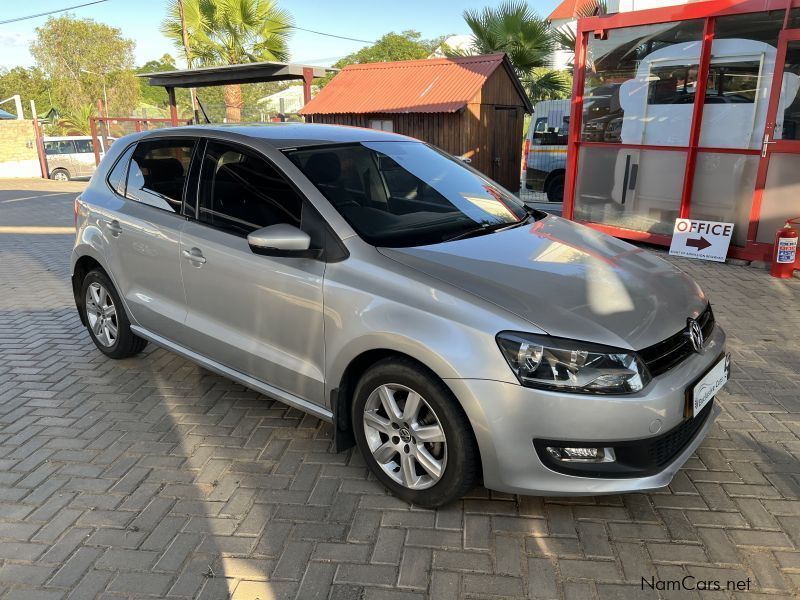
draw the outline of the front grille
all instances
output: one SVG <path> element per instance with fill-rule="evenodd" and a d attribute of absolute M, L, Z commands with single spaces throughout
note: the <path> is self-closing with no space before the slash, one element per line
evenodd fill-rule
<path fill-rule="evenodd" d="M 686 419 L 669 431 L 651 438 L 620 442 L 603 442 L 583 443 L 564 441 L 533 439 L 534 446 L 541 461 L 552 470 L 571 475 L 602 478 L 619 478 L 644 477 L 658 473 L 678 456 L 697 435 L 711 415 L 713 399 L 694 418 Z M 613 447 L 616 455 L 616 461 L 609 463 L 583 463 L 577 462 L 569 463 L 556 461 L 546 451 L 546 446 L 565 447 Z"/>
<path fill-rule="evenodd" d="M 664 373 L 680 363 L 693 353 L 694 349 L 688 336 L 688 325 L 683 330 L 668 338 L 638 352 L 646 364 L 651 375 L 655 377 Z M 707 340 L 712 333 L 715 325 L 715 320 L 710 303 L 697 319 L 703 333 L 703 337 Z"/>

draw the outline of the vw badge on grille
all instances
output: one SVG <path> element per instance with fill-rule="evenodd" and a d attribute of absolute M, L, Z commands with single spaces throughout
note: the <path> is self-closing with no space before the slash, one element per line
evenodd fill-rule
<path fill-rule="evenodd" d="M 699 324 L 695 319 L 689 318 L 687 321 L 687 333 L 690 340 L 695 351 L 701 353 L 704 345 L 704 338 L 702 330 Z"/>

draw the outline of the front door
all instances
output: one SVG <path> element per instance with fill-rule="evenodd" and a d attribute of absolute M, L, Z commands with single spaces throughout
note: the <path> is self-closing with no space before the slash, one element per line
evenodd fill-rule
<path fill-rule="evenodd" d="M 492 135 L 492 146 L 490 155 L 492 160 L 491 175 L 492 179 L 513 192 L 518 191 L 521 177 L 519 168 L 520 162 L 522 141 L 513 136 L 509 140 L 509 132 L 518 132 L 517 119 L 519 109 L 515 107 L 494 106 L 494 127 Z"/>
<path fill-rule="evenodd" d="M 785 30 L 780 35 L 776 66 L 764 135 L 748 236 L 747 240 L 765 244 L 773 244 L 776 230 L 783 225 L 788 218 L 800 216 L 800 124 L 800 34 L 800 30 Z"/>
<path fill-rule="evenodd" d="M 209 141 L 201 167 L 196 220 L 188 221 L 181 236 L 181 267 L 188 308 L 186 327 L 191 349 L 228 367 L 319 405 L 324 404 L 324 376 L 323 303 L 322 292 L 325 263 L 309 258 L 254 255 L 245 237 L 255 229 L 280 223 L 300 226 L 304 201 L 271 164 L 255 152 L 222 142 Z"/>

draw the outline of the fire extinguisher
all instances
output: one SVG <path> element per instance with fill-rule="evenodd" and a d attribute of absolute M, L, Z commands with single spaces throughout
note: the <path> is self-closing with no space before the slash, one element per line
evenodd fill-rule
<path fill-rule="evenodd" d="M 771 276 L 778 278 L 791 278 L 795 267 L 799 234 L 791 225 L 800 223 L 800 216 L 792 219 L 788 219 L 785 225 L 776 232 L 773 254 L 773 258 L 771 270 Z"/>

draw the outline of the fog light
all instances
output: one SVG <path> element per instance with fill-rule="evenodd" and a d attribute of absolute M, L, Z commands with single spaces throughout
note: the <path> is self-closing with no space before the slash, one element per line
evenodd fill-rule
<path fill-rule="evenodd" d="M 616 460 L 613 448 L 609 447 L 602 448 L 594 447 L 577 447 L 573 448 L 567 447 L 547 447 L 546 450 L 552 458 L 561 462 L 581 462 L 598 463 L 613 462 Z"/>

